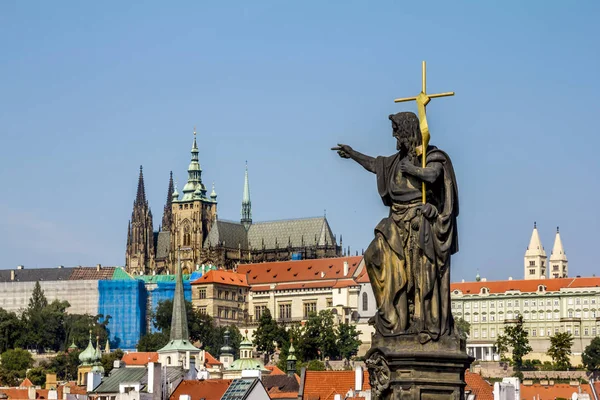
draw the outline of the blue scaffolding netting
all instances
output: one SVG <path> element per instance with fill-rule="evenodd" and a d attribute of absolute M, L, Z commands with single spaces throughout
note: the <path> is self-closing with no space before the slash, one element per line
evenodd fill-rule
<path fill-rule="evenodd" d="M 99 298 L 98 313 L 111 317 L 107 327 L 109 332 L 109 339 L 112 347 L 127 350 L 134 350 L 140 338 L 146 331 L 146 312 L 147 292 L 143 281 L 139 280 L 102 280 L 98 282 Z"/>

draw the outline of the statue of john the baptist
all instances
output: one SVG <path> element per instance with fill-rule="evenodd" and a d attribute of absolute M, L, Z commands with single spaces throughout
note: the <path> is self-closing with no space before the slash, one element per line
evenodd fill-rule
<path fill-rule="evenodd" d="M 378 190 L 384 204 L 390 208 L 389 216 L 381 220 L 375 229 L 375 237 L 364 254 L 365 263 L 375 296 L 378 310 L 371 322 L 382 336 L 409 335 L 418 335 L 421 343 L 438 340 L 441 336 L 453 334 L 453 322 L 450 297 L 450 256 L 458 251 L 457 230 L 457 218 L 459 210 L 456 179 L 449 155 L 435 147 L 427 145 L 425 164 L 422 159 L 422 140 L 418 116 L 411 112 L 401 112 L 388 117 L 392 121 L 393 135 L 397 142 L 397 153 L 391 156 L 370 157 L 354 150 L 349 145 L 341 144 L 334 148 L 342 158 L 351 158 L 369 171 L 376 174 Z"/>

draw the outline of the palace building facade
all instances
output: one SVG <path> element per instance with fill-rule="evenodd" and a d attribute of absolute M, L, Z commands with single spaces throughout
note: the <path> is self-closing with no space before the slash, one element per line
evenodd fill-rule
<path fill-rule="evenodd" d="M 138 181 L 137 193 L 127 234 L 126 271 L 134 275 L 174 273 L 176 261 L 180 259 L 184 274 L 193 272 L 203 264 L 210 264 L 231 269 L 237 264 L 242 263 L 335 257 L 342 254 L 342 240 L 341 235 L 339 245 L 325 217 L 306 218 L 253 223 L 248 170 L 246 165 L 240 221 L 220 220 L 217 215 L 217 195 L 213 187 L 209 195 L 202 179 L 202 171 L 199 161 L 199 152 L 195 131 L 187 180 L 180 194 L 170 175 L 166 201 L 163 212 L 162 224 L 156 233 L 153 229 L 152 213 L 146 198 L 143 172 L 141 166 Z"/>

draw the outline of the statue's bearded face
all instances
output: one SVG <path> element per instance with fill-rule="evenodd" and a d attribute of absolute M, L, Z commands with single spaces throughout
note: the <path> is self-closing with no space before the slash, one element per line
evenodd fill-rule
<path fill-rule="evenodd" d="M 410 150 L 411 146 L 411 142 L 409 138 L 410 134 L 402 129 L 402 128 L 393 123 L 393 135 L 397 142 L 396 147 L 398 151 L 402 151 L 406 153 Z"/>

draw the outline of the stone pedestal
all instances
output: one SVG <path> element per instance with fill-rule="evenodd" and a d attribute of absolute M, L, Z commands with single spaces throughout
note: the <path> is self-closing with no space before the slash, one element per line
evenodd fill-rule
<path fill-rule="evenodd" d="M 419 343 L 419 337 L 415 335 L 406 335 L 390 337 L 384 337 L 376 333 L 373 337 L 371 349 L 366 353 L 366 362 L 369 372 L 372 394 L 374 399 L 396 400 L 464 400 L 465 372 L 475 358 L 466 354 L 466 341 L 455 336 L 445 336 L 436 341 L 430 341 L 424 344 Z"/>

